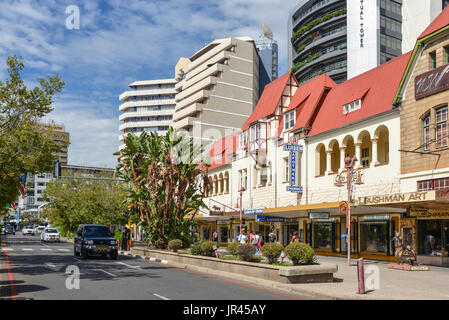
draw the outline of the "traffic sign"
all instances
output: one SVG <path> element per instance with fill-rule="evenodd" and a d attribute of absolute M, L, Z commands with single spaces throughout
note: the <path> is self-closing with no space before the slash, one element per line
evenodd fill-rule
<path fill-rule="evenodd" d="M 288 151 L 303 152 L 303 147 L 302 145 L 290 144 L 285 144 L 283 148 L 284 151 Z"/>
<path fill-rule="evenodd" d="M 287 191 L 294 192 L 303 192 L 303 187 L 301 186 L 287 186 Z"/>

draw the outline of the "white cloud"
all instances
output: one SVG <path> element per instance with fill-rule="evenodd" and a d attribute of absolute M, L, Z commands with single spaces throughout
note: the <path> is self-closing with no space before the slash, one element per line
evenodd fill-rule
<path fill-rule="evenodd" d="M 106 163 L 112 165 L 112 154 L 118 146 L 118 116 L 119 94 L 127 89 L 128 84 L 136 80 L 173 77 L 174 66 L 180 56 L 190 56 L 206 44 L 218 38 L 234 36 L 248 36 L 257 39 L 261 32 L 262 23 L 267 23 L 272 29 L 279 44 L 280 74 L 287 72 L 287 21 L 289 10 L 295 5 L 295 1 L 275 0 L 213 0 L 209 1 L 179 0 L 150 1 L 131 0 L 127 1 L 111 0 L 104 5 L 98 2 L 85 0 L 76 2 L 80 9 L 81 30 L 70 30 L 65 29 L 65 8 L 74 3 L 70 0 L 58 1 L 35 1 L 31 0 L 11 1 L 2 0 L 0 15 L 0 62 L 0 76 L 4 77 L 5 73 L 3 68 L 6 56 L 16 54 L 24 57 L 25 67 L 33 72 L 25 74 L 34 82 L 36 77 L 58 72 L 67 85 L 55 104 L 55 110 L 49 117 L 60 123 L 64 123 L 72 138 L 72 143 L 69 148 L 69 161 L 80 164 L 100 165 Z"/>

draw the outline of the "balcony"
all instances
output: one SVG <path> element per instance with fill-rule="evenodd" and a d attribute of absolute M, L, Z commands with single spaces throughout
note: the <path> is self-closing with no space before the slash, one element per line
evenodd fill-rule
<path fill-rule="evenodd" d="M 209 60 L 205 62 L 205 63 L 194 70 L 187 73 L 186 75 L 185 82 L 189 82 L 195 77 L 203 72 L 208 70 L 209 69 L 214 67 L 215 66 L 209 67 L 209 65 L 220 64 L 222 64 L 228 59 L 231 57 L 231 53 L 227 51 L 223 51 Z"/>
<path fill-rule="evenodd" d="M 306 52 L 307 53 L 311 51 L 311 50 L 320 46 L 328 42 L 333 41 L 336 39 L 346 37 L 347 33 L 346 28 L 345 29 L 331 34 L 314 41 L 307 45 L 300 53 L 296 53 L 296 51 L 293 55 L 293 63 L 295 63 L 301 60 L 301 58 L 307 56 Z"/>
<path fill-rule="evenodd" d="M 203 90 L 200 91 L 177 103 L 176 102 L 176 107 L 175 112 L 177 112 L 190 105 L 194 103 L 196 103 L 200 102 L 205 99 L 208 99 L 210 94 L 209 91 Z"/>
<path fill-rule="evenodd" d="M 148 107 L 162 105 L 175 105 L 175 99 L 162 99 L 158 100 L 152 100 L 132 101 L 126 102 L 120 105 L 119 107 L 119 111 L 122 111 L 129 108 L 138 107 Z"/>
<path fill-rule="evenodd" d="M 229 49 L 236 44 L 230 39 L 226 39 L 220 44 L 219 44 L 214 48 L 201 56 L 200 57 L 189 64 L 188 73 L 192 73 L 191 72 L 202 64 L 211 63 L 207 60 L 211 59 L 215 56 L 223 51 L 229 50 Z"/>
<path fill-rule="evenodd" d="M 122 131 L 126 129 L 133 128 L 152 127 L 165 126 L 169 126 L 172 124 L 172 120 L 162 120 L 160 121 L 156 120 L 154 121 L 150 121 L 132 122 L 124 123 L 119 126 L 119 130 Z"/>
<path fill-rule="evenodd" d="M 311 61 L 298 69 L 294 71 L 297 76 L 298 74 L 298 79 L 301 75 L 301 73 L 307 70 L 312 68 L 317 65 L 324 62 L 335 58 L 339 56 L 346 55 L 347 55 L 347 49 L 346 48 L 342 49 L 341 49 L 330 52 L 323 54 L 317 58 L 312 61 Z"/>
<path fill-rule="evenodd" d="M 177 130 L 184 129 L 186 129 L 193 126 L 195 121 L 198 121 L 198 119 L 193 117 L 187 117 L 177 122 L 174 122 L 173 124 L 173 128 Z"/>
<path fill-rule="evenodd" d="M 196 103 L 194 104 L 189 106 L 179 111 L 175 112 L 175 113 L 173 116 L 173 121 L 175 122 L 186 117 L 187 116 L 194 114 L 198 113 L 196 112 L 201 112 L 204 106 L 203 104 Z"/>
<path fill-rule="evenodd" d="M 119 96 L 119 100 L 123 100 L 130 97 L 137 96 L 142 96 L 161 95 L 176 94 L 176 90 L 173 88 L 169 88 L 171 89 L 161 89 L 141 90 L 129 90 L 124 92 Z"/>
<path fill-rule="evenodd" d="M 312 9 L 313 10 L 307 9 L 310 10 L 307 14 L 304 14 L 300 19 L 299 17 L 293 21 L 292 25 L 293 29 L 297 27 L 300 23 L 312 15 L 322 10 L 340 2 L 342 2 L 342 0 L 323 0 L 316 4 L 322 3 L 321 4 L 323 5 L 315 6 L 316 7 Z M 323 15 L 325 14 L 324 12 Z"/>
<path fill-rule="evenodd" d="M 160 110 L 146 111 L 126 112 L 122 114 L 119 116 L 119 120 L 122 121 L 128 118 L 141 117 L 158 116 L 169 115 L 173 115 L 175 110 L 173 109 L 171 110 Z"/>
<path fill-rule="evenodd" d="M 182 101 L 182 100 L 191 96 L 199 91 L 207 88 L 211 86 L 216 84 L 218 79 L 215 77 L 210 76 L 199 82 L 185 89 L 177 95 L 176 96 L 176 101 Z"/>

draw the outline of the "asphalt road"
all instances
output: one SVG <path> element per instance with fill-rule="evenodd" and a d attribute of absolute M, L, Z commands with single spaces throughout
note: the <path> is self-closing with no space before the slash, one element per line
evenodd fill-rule
<path fill-rule="evenodd" d="M 18 232 L 14 235 L 4 236 L 4 242 L 1 249 L 0 264 L 0 299 L 72 300 L 235 300 L 282 300 L 313 299 L 313 296 L 299 296 L 238 281 L 216 277 L 173 267 L 169 265 L 134 259 L 120 255 L 116 261 L 106 258 L 93 257 L 86 259 L 73 256 L 73 244 L 65 243 L 41 243 L 39 236 L 25 236 Z M 73 269 L 79 270 L 79 289 L 76 288 L 77 283 L 74 277 Z"/>

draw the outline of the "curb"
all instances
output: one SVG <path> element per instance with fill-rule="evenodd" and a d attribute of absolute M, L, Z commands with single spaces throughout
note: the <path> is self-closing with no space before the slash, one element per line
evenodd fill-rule
<path fill-rule="evenodd" d="M 288 293 L 295 293 L 299 295 L 314 295 L 319 297 L 319 299 L 335 300 L 340 299 L 349 299 L 345 298 L 324 294 L 320 292 L 316 292 L 312 290 L 292 288 L 288 284 L 284 284 L 273 281 L 246 276 L 222 271 L 218 271 L 211 269 L 202 267 L 179 263 L 174 262 L 170 262 L 166 260 L 157 259 L 152 257 L 133 254 L 130 252 L 123 251 L 119 251 L 119 254 L 127 256 L 138 259 L 147 260 L 151 262 L 155 262 L 165 264 L 167 264 L 176 268 L 195 271 L 210 275 L 226 278 L 230 280 L 235 280 L 244 281 L 256 285 L 262 286 L 268 288 L 274 289 Z"/>

